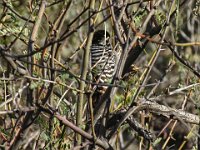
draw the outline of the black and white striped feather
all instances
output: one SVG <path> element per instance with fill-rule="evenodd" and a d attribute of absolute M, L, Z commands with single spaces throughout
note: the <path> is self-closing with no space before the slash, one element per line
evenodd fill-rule
<path fill-rule="evenodd" d="M 117 61 L 117 54 L 116 52 L 112 50 L 112 47 L 110 41 L 110 36 L 108 32 L 105 32 L 105 30 L 100 30 L 95 32 L 93 38 L 91 48 L 91 68 L 93 77 L 93 81 L 99 84 L 99 86 L 97 86 L 97 90 L 107 89 L 107 86 L 101 86 L 101 84 L 110 83 L 115 73 Z"/>

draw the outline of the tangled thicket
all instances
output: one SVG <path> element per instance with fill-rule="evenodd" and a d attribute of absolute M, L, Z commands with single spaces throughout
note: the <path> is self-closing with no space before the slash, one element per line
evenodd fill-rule
<path fill-rule="evenodd" d="M 200 145 L 199 132 L 199 118 L 198 114 L 200 96 L 200 50 L 200 0 L 116 0 L 102 0 L 98 1 L 92 0 L 79 1 L 73 0 L 26 0 L 1 0 L 0 5 L 0 147 L 7 149 L 90 149 L 94 148 L 115 149 L 198 149 Z M 91 70 L 89 66 L 90 56 L 90 47 L 94 32 L 101 29 L 108 31 L 111 36 L 112 46 L 115 51 L 120 52 L 120 56 L 116 72 L 111 84 L 102 85 L 109 87 L 101 97 L 100 102 L 93 107 L 92 99 L 96 84 L 91 79 Z"/>

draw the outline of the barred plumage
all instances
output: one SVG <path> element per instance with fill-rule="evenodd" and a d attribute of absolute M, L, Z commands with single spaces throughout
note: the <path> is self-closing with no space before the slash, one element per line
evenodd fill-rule
<path fill-rule="evenodd" d="M 113 77 L 114 73 L 115 73 L 117 60 L 116 52 L 112 50 L 111 44 L 110 41 L 110 37 L 109 33 L 104 30 L 100 30 L 95 32 L 93 38 L 91 48 L 91 63 L 93 79 L 95 82 L 99 83 L 99 85 L 102 83 L 109 83 Z M 106 86 L 101 86 L 97 86 L 97 90 L 107 89 L 106 88 Z"/>

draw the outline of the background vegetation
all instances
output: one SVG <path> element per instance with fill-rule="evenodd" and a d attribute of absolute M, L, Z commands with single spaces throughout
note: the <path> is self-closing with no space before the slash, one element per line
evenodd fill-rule
<path fill-rule="evenodd" d="M 198 149 L 200 144 L 199 137 L 199 130 L 200 70 L 200 0 L 194 0 L 120 0 L 116 1 L 108 0 L 26 0 L 1 0 L 0 5 L 0 145 L 1 149 L 78 149 L 82 148 L 89 149 L 95 148 L 112 149 Z M 90 80 L 89 53 L 93 32 L 100 29 L 105 29 L 111 34 L 112 46 L 120 55 L 117 71 L 110 85 L 95 108 L 91 106 L 93 90 L 90 86 L 95 84 Z"/>

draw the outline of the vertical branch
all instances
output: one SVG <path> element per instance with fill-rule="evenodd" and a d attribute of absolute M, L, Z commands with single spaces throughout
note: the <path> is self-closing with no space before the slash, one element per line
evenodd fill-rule
<path fill-rule="evenodd" d="M 51 34 L 54 34 L 54 39 L 57 40 L 59 39 L 59 37 L 61 30 L 63 24 L 65 20 L 65 16 L 71 5 L 71 2 L 73 1 L 70 0 L 67 4 L 63 10 L 61 10 L 61 13 L 54 23 L 54 25 L 51 32 L 54 32 Z M 55 64 L 54 63 L 56 56 L 56 55 L 58 52 L 58 51 L 60 44 L 58 43 L 54 43 L 53 45 L 52 43 L 51 52 L 51 56 L 50 65 L 52 69 L 55 68 Z M 46 102 L 46 101 L 50 99 L 49 104 L 51 105 L 52 103 L 51 98 L 50 96 L 53 90 L 54 85 L 53 84 L 52 82 L 49 87 L 48 94 L 49 92 L 48 96 L 44 102 L 45 104 Z M 52 132 L 53 126 L 52 128 L 53 124 L 52 126 L 53 121 L 53 117 L 51 116 L 49 119 L 49 135 L 50 139 L 52 136 Z M 51 76 L 50 76 L 52 81 L 54 81 L 56 76 L 56 72 L 53 70 L 51 70 Z M 50 150 L 53 148 L 52 142 L 51 141 L 49 146 Z M 55 32 L 56 31 L 58 32 Z"/>
<path fill-rule="evenodd" d="M 90 18 L 89 23 L 89 33 L 86 45 L 86 48 L 83 55 L 83 60 L 81 74 L 81 78 L 82 80 L 80 81 L 79 88 L 82 92 L 83 91 L 85 87 L 85 81 L 88 69 L 89 59 L 90 47 L 92 43 L 93 33 L 94 35 L 93 26 L 94 26 L 93 22 L 93 18 Z M 82 119 L 83 109 L 84 95 L 83 93 L 79 93 L 77 105 L 76 124 L 78 127 L 82 127 Z M 89 7 L 89 16 L 91 16 L 92 12 L 91 12 L 94 8 L 95 4 L 95 0 L 90 0 Z M 81 143 L 81 135 L 77 135 L 77 144 L 80 145 Z"/>
<path fill-rule="evenodd" d="M 129 109 L 123 117 L 115 127 L 110 133 L 108 136 L 108 139 L 112 139 L 111 138 L 117 130 L 122 124 L 133 112 L 132 112 L 134 108 L 132 107 L 134 103 L 134 99 L 132 99 L 132 101 L 131 105 Z M 161 0 L 158 0 L 154 6 L 154 9 L 151 10 L 147 16 L 145 21 L 143 23 L 141 27 L 140 32 L 143 33 L 146 29 L 147 24 L 151 18 L 154 14 L 156 10 L 156 7 L 160 4 Z M 128 48 L 128 52 L 130 51 L 135 44 L 138 38 L 139 37 L 135 37 L 131 42 Z M 128 53 L 125 53 L 127 54 L 123 54 L 125 55 L 125 59 L 127 59 Z M 159 45 L 158 50 L 159 52 L 160 47 Z M 138 96 L 137 92 L 137 90 L 135 95 L 137 94 Z M 125 64 L 124 62 L 123 66 Z M 122 69 L 121 71 L 123 71 Z"/>
<path fill-rule="evenodd" d="M 53 33 L 51 34 L 54 34 L 54 40 L 58 40 L 59 38 L 59 37 L 61 30 L 63 24 L 65 19 L 64 18 L 67 12 L 68 11 L 72 1 L 69 1 L 65 7 L 65 8 L 63 12 L 61 10 L 61 13 L 59 17 L 58 17 L 54 23 L 54 26 L 52 30 Z M 55 68 L 54 62 L 56 57 L 56 55 L 58 51 L 60 44 L 58 43 L 54 43 L 53 45 L 52 43 L 51 52 L 51 60 L 50 64 L 51 68 Z M 51 80 L 54 81 L 55 79 L 56 74 L 54 70 L 51 70 Z M 55 29 L 58 32 L 54 32 Z M 49 87 L 53 87 L 53 83 L 52 85 Z"/>
<path fill-rule="evenodd" d="M 146 68 L 145 70 L 141 77 L 140 76 L 139 83 L 140 85 L 133 97 L 132 99 L 131 108 L 134 105 L 135 101 L 142 90 L 144 85 L 146 82 L 151 70 L 152 70 L 152 68 L 156 61 L 160 53 L 162 45 L 159 45 L 157 49 L 154 53 L 150 61 L 149 62 L 147 70 Z M 166 26 L 163 32 L 163 35 L 161 39 L 161 42 L 163 42 L 168 28 L 167 24 L 168 26 L 170 19 L 173 6 L 175 3 L 176 2 L 172 2 L 169 12 L 169 14 L 166 21 Z"/>
<path fill-rule="evenodd" d="M 34 44 L 36 40 L 38 33 L 39 28 L 42 18 L 43 15 L 45 10 L 46 1 L 44 0 L 42 0 L 42 2 L 40 6 L 40 9 L 39 10 L 37 19 L 33 27 L 29 41 L 28 46 L 28 53 L 32 53 L 34 50 Z M 33 90 L 29 89 L 28 88 L 27 95 L 27 103 L 30 105 L 32 105 L 33 101 Z M 32 75 L 33 71 L 33 65 L 29 64 L 28 64 L 27 68 L 28 68 L 30 75 Z M 34 61 L 32 56 L 30 56 L 26 59 L 28 59 L 28 62 L 32 62 Z"/>

